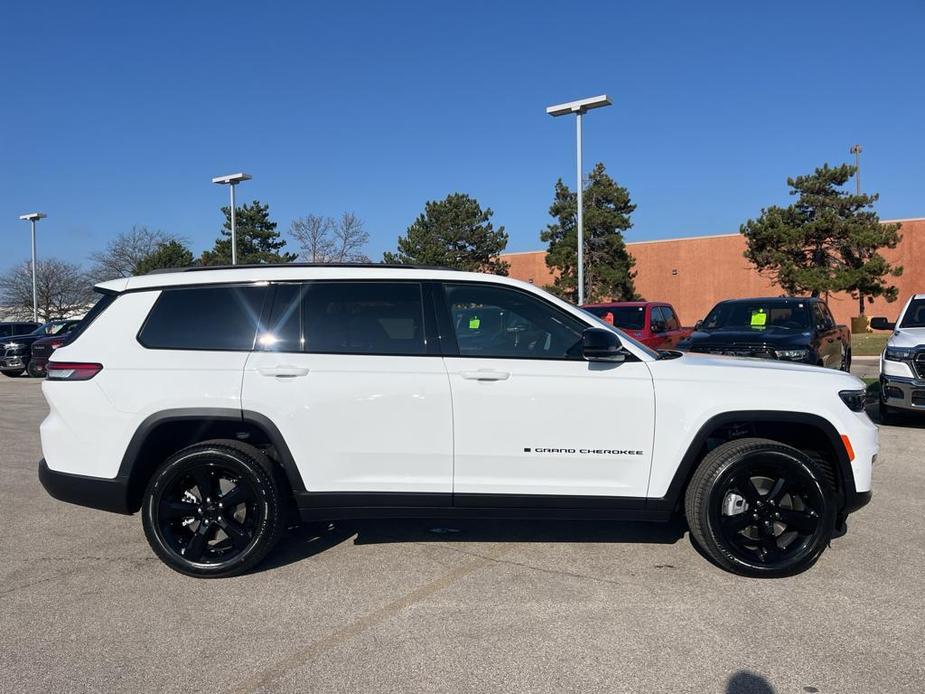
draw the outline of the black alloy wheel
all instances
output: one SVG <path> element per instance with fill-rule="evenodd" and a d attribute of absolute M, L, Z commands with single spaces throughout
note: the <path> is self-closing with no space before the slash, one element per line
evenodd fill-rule
<path fill-rule="evenodd" d="M 743 439 L 723 444 L 707 455 L 691 481 L 686 506 L 692 535 L 712 559 L 728 570 L 751 576 L 784 576 L 803 571 L 815 562 L 829 543 L 834 527 L 835 512 L 834 495 L 825 476 L 813 459 L 796 449 L 771 441 L 759 439 Z"/>
<path fill-rule="evenodd" d="M 26 371 L 31 378 L 43 378 L 45 375 L 44 369 L 35 365 L 34 361 L 30 361 L 27 366 Z"/>
<path fill-rule="evenodd" d="M 262 560 L 277 541 L 282 528 L 280 495 L 273 477 L 271 463 L 259 450 L 236 441 L 220 440 L 194 445 L 175 454 L 155 473 L 146 490 L 143 505 L 143 524 L 148 541 L 161 559 L 172 568 L 184 574 L 200 577 L 227 577 L 244 572 Z"/>

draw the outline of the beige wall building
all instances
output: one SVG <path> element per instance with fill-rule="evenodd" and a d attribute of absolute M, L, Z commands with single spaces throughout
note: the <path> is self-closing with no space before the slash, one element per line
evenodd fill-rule
<path fill-rule="evenodd" d="M 746 244 L 742 234 L 730 234 L 627 243 L 628 249 L 636 260 L 636 290 L 647 300 L 667 301 L 674 305 L 684 323 L 690 325 L 703 318 L 713 305 L 722 299 L 781 295 L 783 290 L 755 270 L 743 256 Z M 911 294 L 925 292 L 925 218 L 890 220 L 901 223 L 902 240 L 895 250 L 886 250 L 882 253 L 890 262 L 904 266 L 903 276 L 892 280 L 899 290 L 899 299 L 891 304 L 879 298 L 866 307 L 867 316 L 884 315 L 895 321 L 904 302 Z M 545 264 L 545 250 L 506 254 L 502 256 L 510 265 L 510 276 L 541 286 L 551 283 L 554 275 Z M 847 324 L 858 312 L 857 301 L 846 294 L 834 294 L 829 297 L 829 304 L 838 322 Z"/>

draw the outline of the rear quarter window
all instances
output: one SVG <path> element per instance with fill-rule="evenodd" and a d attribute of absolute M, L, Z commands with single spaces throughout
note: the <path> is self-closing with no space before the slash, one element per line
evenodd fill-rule
<path fill-rule="evenodd" d="M 164 289 L 155 303 L 138 335 L 138 340 L 144 347 L 155 349 L 230 351 L 252 351 L 261 314 L 268 290 L 267 285 L 225 285 L 225 286 Z"/>

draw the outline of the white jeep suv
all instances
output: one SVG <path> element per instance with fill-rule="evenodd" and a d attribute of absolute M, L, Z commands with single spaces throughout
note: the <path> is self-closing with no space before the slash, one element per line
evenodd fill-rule
<path fill-rule="evenodd" d="M 289 511 L 306 521 L 369 517 L 536 516 L 664 521 L 683 513 L 695 540 L 719 567 L 750 576 L 778 576 L 802 571 L 816 561 L 848 514 L 868 501 L 879 433 L 865 413 L 864 383 L 843 372 L 787 363 L 652 351 L 605 323 L 531 285 L 497 276 L 416 267 L 275 265 L 216 269 L 201 268 L 115 280 L 96 287 L 103 295 L 71 342 L 56 351 L 43 390 L 51 411 L 41 426 L 43 455 L 38 474 L 47 491 L 57 499 L 127 514 L 140 511 L 146 536 L 157 555 L 170 567 L 196 577 L 236 575 L 256 565 L 276 543 Z"/>

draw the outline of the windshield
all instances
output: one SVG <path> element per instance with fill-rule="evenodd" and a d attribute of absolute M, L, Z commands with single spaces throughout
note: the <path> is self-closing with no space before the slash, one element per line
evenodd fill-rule
<path fill-rule="evenodd" d="M 40 336 L 50 336 L 59 334 L 72 324 L 68 322 L 53 321 L 44 324 L 31 333 L 31 335 Z"/>
<path fill-rule="evenodd" d="M 611 307 L 603 306 L 599 307 L 593 306 L 584 308 L 586 311 L 621 329 L 636 330 L 644 330 L 645 306 L 621 306 Z"/>
<path fill-rule="evenodd" d="M 913 299 L 905 312 L 900 328 L 916 328 L 925 327 L 925 299 Z"/>
<path fill-rule="evenodd" d="M 616 333 L 620 338 L 621 342 L 630 343 L 646 354 L 654 359 L 658 359 L 660 354 L 656 351 L 639 342 L 609 323 L 605 320 L 590 311 L 584 307 L 582 310 L 589 315 L 592 320 L 599 325 Z"/>
<path fill-rule="evenodd" d="M 810 318 L 808 304 L 804 302 L 741 302 L 737 301 L 720 303 L 713 309 L 700 327 L 705 330 L 752 330 L 760 332 L 769 329 L 795 330 L 799 331 L 808 330 L 810 326 Z"/>

